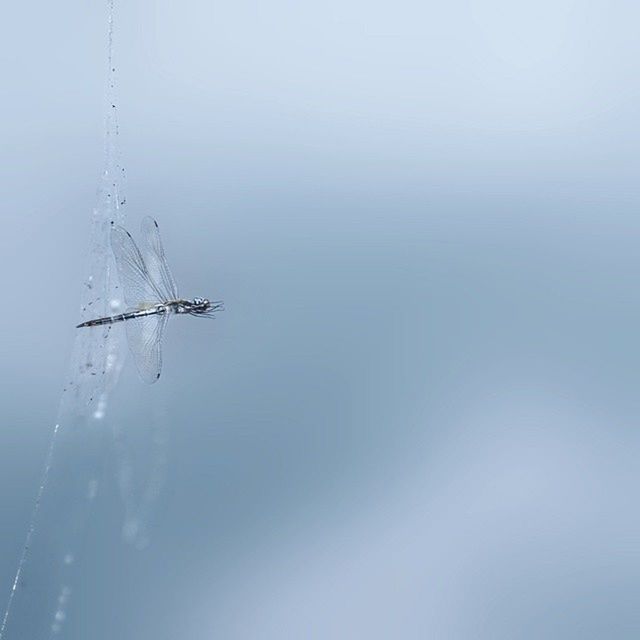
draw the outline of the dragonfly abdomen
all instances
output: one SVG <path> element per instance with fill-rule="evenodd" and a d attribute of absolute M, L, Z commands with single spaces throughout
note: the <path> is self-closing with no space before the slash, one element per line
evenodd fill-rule
<path fill-rule="evenodd" d="M 166 313 L 167 309 L 163 307 L 157 307 L 150 309 L 132 311 L 108 317 L 104 317 L 86 321 L 76 326 L 76 328 L 89 327 L 115 323 L 139 317 L 160 313 Z"/>

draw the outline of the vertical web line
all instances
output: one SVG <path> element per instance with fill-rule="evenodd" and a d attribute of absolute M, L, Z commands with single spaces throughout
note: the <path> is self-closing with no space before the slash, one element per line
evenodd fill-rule
<path fill-rule="evenodd" d="M 51 435 L 44 466 L 22 549 L 0 627 L 0 640 L 4 640 L 18 588 L 28 561 L 45 493 L 49 484 L 59 434 L 63 428 L 77 423 L 86 428 L 92 422 L 100 422 L 105 416 L 108 394 L 116 383 L 123 364 L 121 341 L 112 335 L 107 328 L 104 332 L 77 333 L 73 344 L 70 369 L 59 403 L 57 421 Z M 120 208 L 126 203 L 122 191 L 124 172 L 119 161 L 118 138 L 119 133 L 116 102 L 116 71 L 113 58 L 114 22 L 114 0 L 107 0 L 108 21 L 107 56 L 108 61 L 104 139 L 104 165 L 98 192 L 98 201 L 92 215 L 89 274 L 84 283 L 81 301 L 81 316 L 83 320 L 102 306 L 105 310 L 117 308 L 121 303 L 119 292 L 114 282 L 110 261 L 108 234 L 112 222 L 124 223 L 124 215 Z M 70 590 L 63 583 L 53 624 L 50 628 L 51 636 L 60 632 L 60 623 L 64 618 Z M 89 504 L 96 495 L 97 480 L 93 478 L 88 482 L 90 489 L 85 499 Z"/>
<path fill-rule="evenodd" d="M 16 572 L 7 603 L 0 630 L 0 640 L 4 637 L 4 634 L 14 598 L 27 558 L 31 542 L 35 531 L 37 518 L 42 499 L 47 483 L 52 464 L 53 456 L 57 434 L 59 429 L 59 424 L 56 424 L 52 434 L 47 454 L 44 468 L 33 509 L 31 515 L 28 529 L 24 545 L 19 560 Z"/>

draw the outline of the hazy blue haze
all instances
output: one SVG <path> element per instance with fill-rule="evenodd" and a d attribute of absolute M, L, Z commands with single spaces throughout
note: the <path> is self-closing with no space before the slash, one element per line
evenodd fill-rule
<path fill-rule="evenodd" d="M 122 151 L 127 172 L 128 220 L 134 232 L 144 214 L 159 219 L 168 256 L 182 293 L 224 299 L 227 309 L 214 323 L 178 318 L 167 330 L 164 371 L 158 385 L 143 387 L 129 362 L 112 400 L 113 419 L 124 421 L 144 471 L 149 434 L 139 423 L 158 400 L 166 407 L 170 428 L 166 486 L 150 518 L 150 545 L 140 552 L 121 541 L 123 510 L 112 478 L 112 445 L 105 439 L 105 484 L 87 534 L 65 638 L 76 640 L 335 638 L 540 639 L 637 638 L 640 633 L 640 518 L 638 510 L 640 262 L 638 3 L 597 1 L 322 2 L 131 2 L 118 6 L 116 40 Z M 39 479 L 74 334 L 87 236 L 101 162 L 106 12 L 101 3 L 11 3 L 3 11 L 0 65 L 4 90 L 0 103 L 3 312 L 0 359 L 3 426 L 0 432 L 0 591 L 8 593 Z"/>

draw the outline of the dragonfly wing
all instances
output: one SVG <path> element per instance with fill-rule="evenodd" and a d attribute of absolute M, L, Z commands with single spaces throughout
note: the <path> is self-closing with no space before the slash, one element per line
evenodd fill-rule
<path fill-rule="evenodd" d="M 125 322 L 129 347 L 139 373 L 145 383 L 154 384 L 160 376 L 162 364 L 162 352 L 161 347 L 163 332 L 168 320 L 168 313 L 158 313 L 130 319 Z"/>
<path fill-rule="evenodd" d="M 111 230 L 111 245 L 115 258 L 121 285 L 123 288 L 125 300 L 130 307 L 135 308 L 150 304 L 156 304 L 160 302 L 165 302 L 167 298 L 150 273 L 140 252 L 132 237 L 123 227 L 113 226 Z"/>
<path fill-rule="evenodd" d="M 147 216 L 142 221 L 141 226 L 141 230 L 146 246 L 145 260 L 146 266 L 151 277 L 156 284 L 163 295 L 170 300 L 174 300 L 178 299 L 178 294 L 177 287 L 167 263 L 161 239 L 157 222 L 152 218 Z"/>

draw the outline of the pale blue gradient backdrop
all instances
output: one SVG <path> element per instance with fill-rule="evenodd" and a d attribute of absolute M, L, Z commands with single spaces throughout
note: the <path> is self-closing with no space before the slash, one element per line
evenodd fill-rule
<path fill-rule="evenodd" d="M 64 637 L 78 640 L 327 638 L 560 639 L 637 638 L 640 634 L 639 398 L 640 244 L 639 6 L 634 2 L 468 0 L 453 2 L 159 2 L 118 2 L 115 43 L 123 158 L 128 174 L 128 216 L 133 232 L 144 214 L 157 217 L 181 292 L 225 299 L 227 310 L 215 323 L 179 318 L 168 327 L 163 377 L 155 387 L 143 388 L 129 362 L 111 409 L 144 444 L 137 418 L 160 397 L 168 409 L 171 426 L 167 484 L 150 522 L 151 544 L 140 553 L 121 542 L 122 508 L 108 480 L 87 536 L 79 584 Z M 7 594 L 27 525 L 73 337 L 90 215 L 101 165 L 106 12 L 101 3 L 12 3 L 3 13 L 2 40 L 0 260 L 4 277 L 1 354 L 3 425 L 0 431 L 0 588 Z"/>

